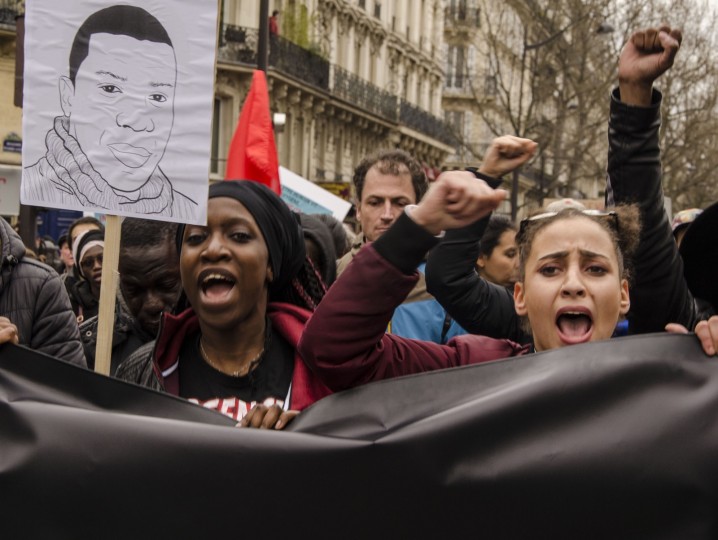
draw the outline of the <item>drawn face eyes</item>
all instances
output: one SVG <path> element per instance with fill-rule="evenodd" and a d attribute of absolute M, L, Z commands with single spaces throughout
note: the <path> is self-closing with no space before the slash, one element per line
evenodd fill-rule
<path fill-rule="evenodd" d="M 105 84 L 100 86 L 100 89 L 104 92 L 110 94 L 114 94 L 121 93 L 121 92 L 120 88 L 115 85 L 111 84 Z"/>
<path fill-rule="evenodd" d="M 150 100 L 159 103 L 163 103 L 167 101 L 167 97 L 163 94 L 159 93 L 154 93 L 156 94 L 151 94 L 149 97 Z"/>

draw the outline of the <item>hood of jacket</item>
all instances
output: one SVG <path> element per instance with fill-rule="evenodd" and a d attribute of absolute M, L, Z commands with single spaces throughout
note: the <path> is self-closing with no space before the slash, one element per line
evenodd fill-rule
<path fill-rule="evenodd" d="M 3 278 L 0 282 L 0 291 L 1 291 L 14 267 L 25 257 L 26 248 L 20 237 L 4 219 L 0 218 L 0 274 Z"/>

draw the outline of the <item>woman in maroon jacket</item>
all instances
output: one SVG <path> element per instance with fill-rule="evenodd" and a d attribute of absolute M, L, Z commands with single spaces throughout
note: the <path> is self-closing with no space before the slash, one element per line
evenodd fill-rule
<path fill-rule="evenodd" d="M 443 230 L 465 226 L 493 210 L 505 197 L 506 191 L 494 190 L 468 172 L 452 171 L 440 176 L 419 205 L 408 209 L 379 240 L 362 249 L 325 297 L 305 328 L 298 349 L 303 358 L 331 389 L 335 391 L 386 378 L 503 358 L 530 352 L 528 346 L 520 346 L 512 342 L 473 335 L 459 336 L 445 346 L 402 338 L 384 332 L 393 311 L 416 282 L 416 263 L 438 240 L 436 236 Z M 607 213 L 571 209 L 537 215 L 523 222 L 517 238 L 520 251 L 520 278 L 514 290 L 515 310 L 530 323 L 535 351 L 610 338 L 620 317 L 626 314 L 630 306 L 627 262 L 639 238 L 638 213 L 635 207 L 623 207 Z M 715 355 L 715 341 L 706 325 L 702 330 L 706 353 Z"/>

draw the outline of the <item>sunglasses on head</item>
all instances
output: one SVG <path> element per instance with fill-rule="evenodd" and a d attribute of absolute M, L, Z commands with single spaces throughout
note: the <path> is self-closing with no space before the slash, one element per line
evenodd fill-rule
<path fill-rule="evenodd" d="M 520 223 L 519 232 L 517 236 L 517 242 L 524 237 L 528 225 L 533 222 L 554 217 L 569 210 L 573 210 L 578 214 L 586 215 L 586 216 L 598 218 L 605 218 L 614 232 L 618 233 L 618 214 L 614 211 L 606 211 L 594 209 L 586 209 L 582 210 L 569 208 L 556 212 L 546 212 L 538 214 L 522 220 Z"/>

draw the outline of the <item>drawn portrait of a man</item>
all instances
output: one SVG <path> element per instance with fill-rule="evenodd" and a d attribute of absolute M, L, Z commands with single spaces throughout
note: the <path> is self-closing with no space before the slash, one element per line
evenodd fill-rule
<path fill-rule="evenodd" d="M 160 165 L 170 139 L 174 122 L 177 67 L 174 48 L 169 35 L 158 19 L 139 6 L 114 5 L 97 11 L 88 17 L 75 34 L 69 57 L 69 74 L 59 78 L 59 92 L 62 115 L 56 117 L 45 138 L 46 154 L 24 169 L 22 187 L 23 198 L 69 208 L 80 206 L 102 209 L 108 213 L 159 215 L 180 220 L 194 216 L 197 203 L 177 190 Z"/>

